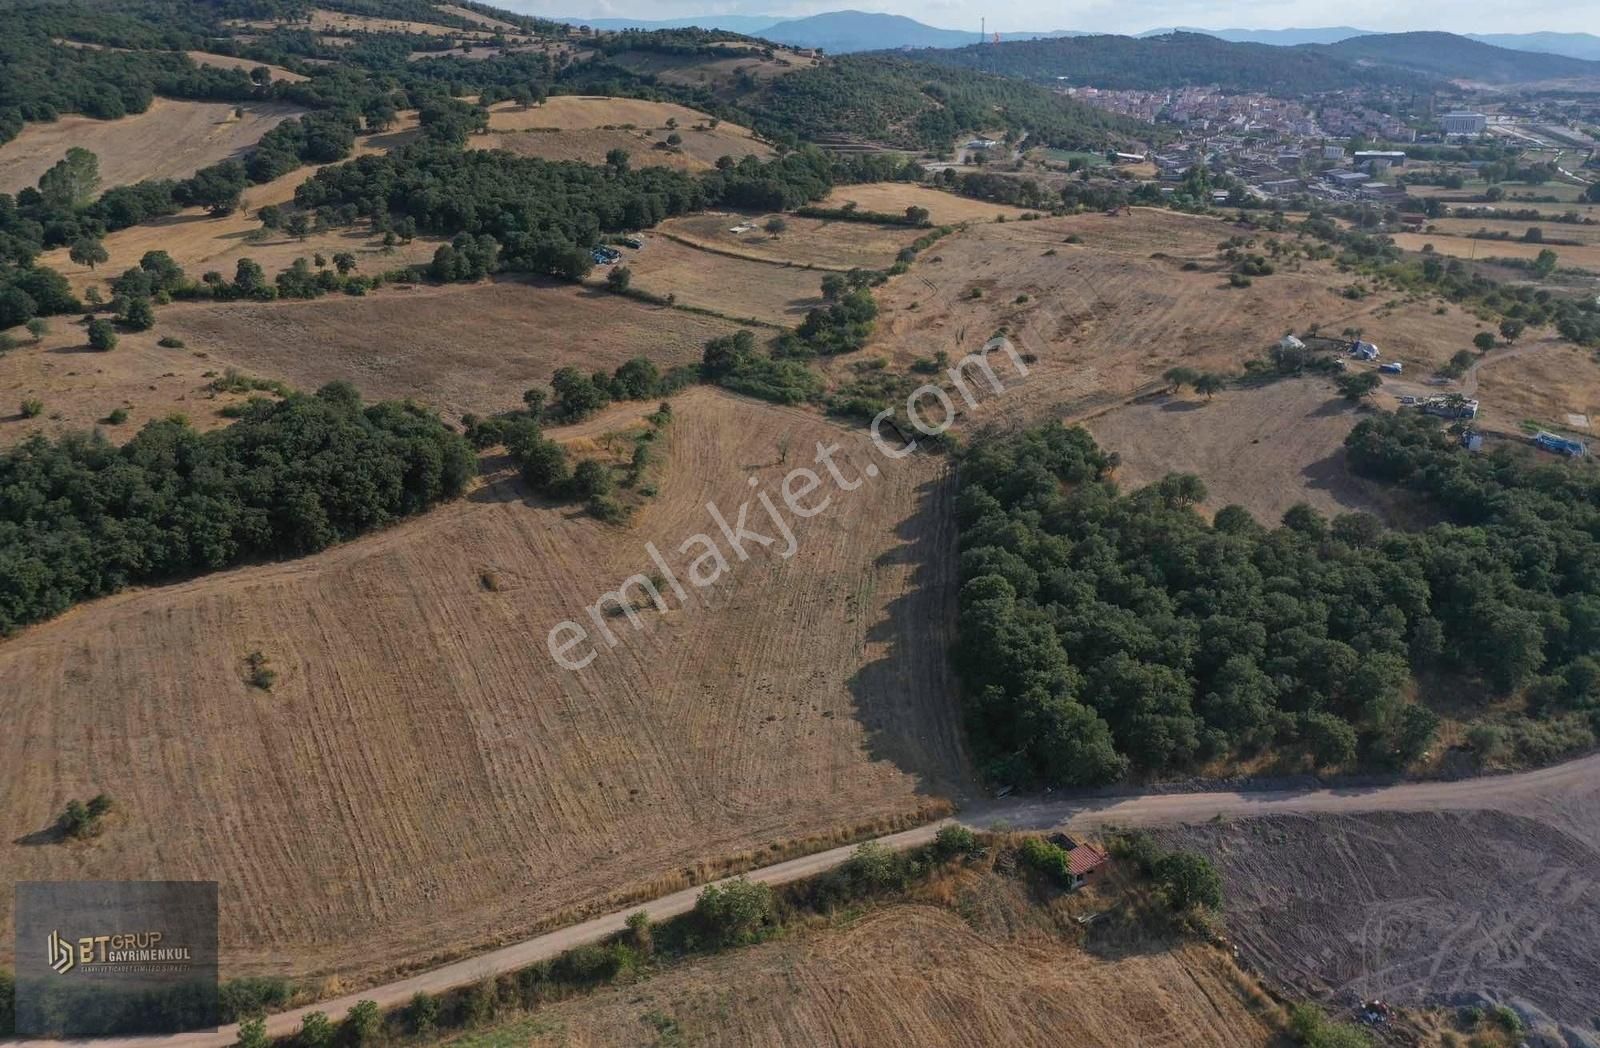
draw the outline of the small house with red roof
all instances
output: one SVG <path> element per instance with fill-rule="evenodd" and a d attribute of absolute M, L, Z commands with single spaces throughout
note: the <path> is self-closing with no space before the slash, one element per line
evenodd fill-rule
<path fill-rule="evenodd" d="M 1074 890 L 1084 885 L 1092 875 L 1109 861 L 1109 857 L 1105 850 L 1091 842 L 1084 842 L 1072 848 L 1067 854 L 1068 870 L 1070 881 L 1070 887 Z"/>

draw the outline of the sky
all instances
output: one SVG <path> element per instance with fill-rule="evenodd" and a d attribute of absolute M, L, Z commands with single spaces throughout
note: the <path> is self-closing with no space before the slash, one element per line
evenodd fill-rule
<path fill-rule="evenodd" d="M 498 6 L 527 13 L 558 16 L 676 18 L 715 13 L 796 17 L 843 8 L 903 14 L 924 23 L 947 28 L 975 28 L 986 15 L 990 31 L 1067 29 L 1127 33 L 1171 25 L 1254 29 L 1342 25 L 1377 31 L 1432 29 L 1479 33 L 1557 31 L 1600 33 L 1600 17 L 1595 0 L 1534 0 L 1510 5 L 1500 0 L 1464 0 L 1448 5 L 1407 0 L 1238 0 L 1146 0 L 1140 3 L 1106 0 L 1063 3 L 1046 0 L 1012 0 L 993 6 L 981 0 L 661 0 L 498 0 Z"/>

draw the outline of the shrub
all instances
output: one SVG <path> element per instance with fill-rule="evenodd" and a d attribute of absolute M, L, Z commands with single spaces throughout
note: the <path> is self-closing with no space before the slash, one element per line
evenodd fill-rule
<path fill-rule="evenodd" d="M 737 945 L 755 940 L 775 916 L 775 901 L 771 887 L 739 877 L 718 885 L 708 886 L 697 898 L 694 912 L 701 925 L 714 944 L 721 946 Z"/>
<path fill-rule="evenodd" d="M 180 338 L 173 336 L 164 336 L 159 339 L 157 344 L 164 348 L 185 348 L 185 342 Z"/>
<path fill-rule="evenodd" d="M 303 1017 L 297 1040 L 301 1048 L 331 1048 L 335 1035 L 335 1028 L 326 1014 L 320 1011 L 312 1011 Z"/>
<path fill-rule="evenodd" d="M 413 1032 L 424 1037 L 430 1036 L 436 1029 L 440 1008 L 438 999 L 429 994 L 420 991 L 414 995 L 406 1009 L 406 1020 Z"/>
<path fill-rule="evenodd" d="M 648 914 L 641 910 L 629 915 L 626 921 L 628 946 L 640 957 L 647 958 L 651 956 L 654 950 L 653 928 Z"/>
<path fill-rule="evenodd" d="M 128 412 L 123 408 L 119 407 L 114 409 L 104 417 L 103 421 L 107 424 L 114 425 L 120 425 L 126 422 L 128 417 Z"/>
<path fill-rule="evenodd" d="M 21 416 L 25 418 L 33 418 L 38 416 L 44 411 L 44 405 L 41 399 L 35 398 L 26 398 L 21 401 L 19 408 Z"/>
<path fill-rule="evenodd" d="M 936 834 L 934 840 L 934 851 L 939 858 L 946 860 L 959 856 L 965 857 L 977 854 L 983 849 L 977 837 L 971 830 L 963 826 L 951 824 L 941 828 Z"/>
<path fill-rule="evenodd" d="M 1019 857 L 1027 866 L 1060 882 L 1065 882 L 1068 877 L 1068 864 L 1066 852 L 1061 848 L 1038 837 L 1029 837 L 1024 840 L 1019 848 Z"/>
<path fill-rule="evenodd" d="M 241 1021 L 235 1048 L 267 1048 L 271 1043 L 266 1031 L 264 1018 L 258 1016 Z"/>
<path fill-rule="evenodd" d="M 244 656 L 247 670 L 247 680 L 250 685 L 265 691 L 270 691 L 276 679 L 276 673 L 268 667 L 268 659 L 261 651 L 255 650 Z"/>
<path fill-rule="evenodd" d="M 1290 1033 L 1294 1040 L 1308 1048 L 1368 1048 L 1372 1043 L 1370 1036 L 1364 1031 L 1354 1025 L 1331 1022 L 1315 1004 L 1303 1003 L 1291 1009 L 1290 1024 Z"/>
<path fill-rule="evenodd" d="M 382 1015 L 376 1003 L 368 998 L 358 1002 L 350 1008 L 342 1025 L 342 1032 L 347 1043 L 354 1048 L 365 1048 L 377 1042 L 382 1029 Z"/>
<path fill-rule="evenodd" d="M 285 978 L 270 977 L 242 977 L 224 981 L 219 988 L 219 1011 L 224 1022 L 231 1022 L 280 1010 L 287 1005 L 292 996 L 292 987 Z"/>
<path fill-rule="evenodd" d="M 594 985 L 613 979 L 620 969 L 620 959 L 616 951 L 600 945 L 591 943 L 575 947 L 559 956 L 552 967 L 552 974 L 561 981 L 582 986 Z"/>
<path fill-rule="evenodd" d="M 1166 855 L 1155 864 L 1153 874 L 1174 910 L 1184 912 L 1200 906 L 1216 909 L 1222 905 L 1222 888 L 1221 879 L 1211 862 L 1204 856 L 1194 852 L 1176 851 Z"/>

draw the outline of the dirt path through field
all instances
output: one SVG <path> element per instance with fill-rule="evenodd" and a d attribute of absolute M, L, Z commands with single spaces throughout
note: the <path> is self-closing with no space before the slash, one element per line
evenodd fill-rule
<path fill-rule="evenodd" d="M 1310 790 L 1279 788 L 1246 791 L 1163 794 L 1129 794 L 993 802 L 963 814 L 960 820 L 944 820 L 879 838 L 881 843 L 902 849 L 930 842 L 940 827 L 954 821 L 980 828 L 1048 828 L 1057 826 L 1152 825 L 1207 821 L 1216 817 L 1247 818 L 1296 814 L 1457 811 L 1496 811 L 1540 818 L 1595 847 L 1600 845 L 1592 814 L 1600 787 L 1600 754 L 1527 773 L 1454 781 Z M 270 1017 L 266 1028 L 273 1037 L 293 1033 L 306 1013 L 315 1010 L 339 1017 L 359 1000 L 372 1000 L 384 1007 L 400 1005 L 419 992 L 438 993 L 527 965 L 623 930 L 628 914 L 644 908 L 657 920 L 688 912 L 704 887 L 694 887 L 388 984 Z M 856 849 L 848 845 L 766 867 L 747 874 L 751 880 L 778 885 L 816 875 L 843 863 Z M 215 1031 L 166 1036 L 96 1040 L 96 1048 L 218 1048 L 234 1043 L 236 1026 Z M 24 1041 L 21 1045 L 54 1048 L 64 1042 Z"/>

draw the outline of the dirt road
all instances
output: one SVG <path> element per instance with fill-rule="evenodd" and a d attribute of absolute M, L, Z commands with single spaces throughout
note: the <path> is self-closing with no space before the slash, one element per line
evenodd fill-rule
<path fill-rule="evenodd" d="M 1558 825 L 1575 808 L 1589 810 L 1600 783 L 1600 754 L 1531 772 L 1458 781 L 1310 790 L 1287 789 L 1169 794 L 1116 794 L 1058 799 L 1034 798 L 988 803 L 958 817 L 879 838 L 886 845 L 904 849 L 928 842 L 942 826 L 954 820 L 979 829 L 1089 826 L 1098 824 L 1151 825 L 1204 821 L 1215 817 L 1250 818 L 1292 814 L 1454 811 L 1497 811 L 1523 815 L 1540 814 Z M 657 920 L 688 912 L 703 887 L 692 888 L 381 986 L 270 1017 L 266 1027 L 273 1036 L 292 1033 L 308 1011 L 321 1011 L 338 1018 L 360 999 L 372 1000 L 385 1008 L 406 1003 L 416 992 L 438 993 L 519 968 L 622 930 L 628 913 L 644 908 Z M 840 865 L 855 849 L 849 845 L 763 868 L 746 875 L 753 881 L 780 884 L 808 877 Z M 233 1044 L 236 1026 L 180 1035 L 95 1040 L 95 1048 L 208 1048 Z M 20 1042 L 30 1048 L 58 1046 L 64 1042 L 39 1040 Z"/>

